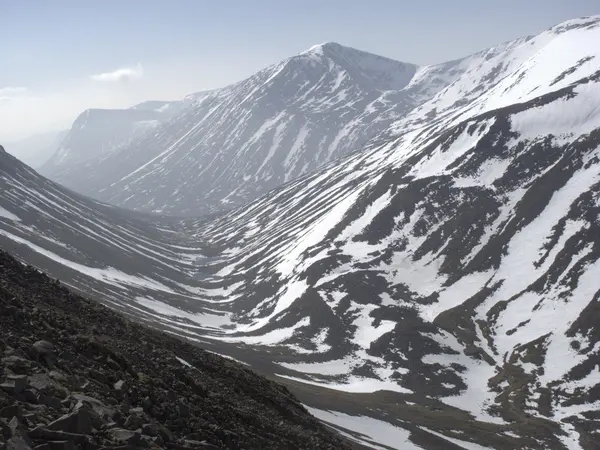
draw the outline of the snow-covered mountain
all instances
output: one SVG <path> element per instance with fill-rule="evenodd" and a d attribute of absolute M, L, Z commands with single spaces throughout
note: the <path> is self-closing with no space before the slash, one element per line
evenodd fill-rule
<path fill-rule="evenodd" d="M 113 204 L 139 210 L 188 215 L 209 213 L 245 203 L 272 189 L 307 173 L 358 148 L 371 138 L 388 129 L 391 124 L 455 80 L 467 68 L 514 43 L 504 45 L 461 60 L 423 68 L 399 62 L 330 42 L 315 46 L 306 51 L 267 68 L 239 83 L 198 96 L 193 107 L 110 154 L 80 165 L 70 166 L 68 171 L 50 177 L 64 185 Z"/>
<path fill-rule="evenodd" d="M 0 151 L 0 245 L 81 290 L 140 320 L 248 363 L 285 381 L 316 415 L 345 429 L 355 440 L 396 448 L 595 449 L 600 435 L 600 320 L 600 46 L 600 16 L 569 21 L 536 36 L 509 45 L 474 62 L 453 82 L 362 149 L 225 214 L 197 219 L 157 218 L 110 207 L 61 188 Z"/>
<path fill-rule="evenodd" d="M 36 166 L 44 175 L 60 180 L 69 174 L 72 169 L 80 164 L 104 156 L 121 147 L 126 146 L 132 141 L 146 133 L 151 131 L 174 116 L 181 113 L 195 102 L 197 98 L 201 98 L 205 93 L 196 93 L 177 101 L 148 101 L 134 106 L 128 109 L 90 109 L 85 111 L 76 119 L 68 133 L 64 135 L 53 153 L 44 163 Z"/>
<path fill-rule="evenodd" d="M 68 130 L 37 134 L 24 139 L 12 142 L 6 145 L 6 151 L 12 154 L 31 167 L 37 169 L 45 164 L 52 156 L 56 151 L 67 134 Z"/>

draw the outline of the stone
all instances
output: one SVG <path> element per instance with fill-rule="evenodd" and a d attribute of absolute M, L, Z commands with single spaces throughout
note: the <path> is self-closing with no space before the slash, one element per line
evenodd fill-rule
<path fill-rule="evenodd" d="M 106 405 L 101 401 L 95 398 L 86 395 L 80 394 L 72 394 L 71 396 L 77 403 L 75 407 L 77 410 L 83 406 L 87 406 L 99 416 L 103 418 L 108 418 L 113 419 L 115 416 L 117 411 L 113 408 Z"/>
<path fill-rule="evenodd" d="M 185 403 L 181 402 L 177 405 L 177 409 L 179 416 L 184 418 L 189 416 L 190 412 L 190 410 L 188 406 Z"/>
<path fill-rule="evenodd" d="M 0 420 L 0 433 L 5 439 L 9 439 L 12 435 L 12 430 L 7 423 L 6 423 L 2 420 Z"/>
<path fill-rule="evenodd" d="M 23 414 L 22 406 L 18 405 L 14 404 L 14 405 L 7 406 L 1 409 L 0 410 L 0 418 L 4 418 L 9 419 L 16 417 L 21 418 Z"/>
<path fill-rule="evenodd" d="M 75 450 L 75 444 L 71 441 L 65 440 L 67 441 L 53 441 L 47 442 L 48 447 L 49 445 L 50 450 Z"/>
<path fill-rule="evenodd" d="M 67 432 L 81 434 L 89 434 L 92 430 L 92 418 L 88 410 L 84 409 L 80 409 L 72 413 L 65 415 L 47 425 L 47 429 L 52 430 L 64 431 Z"/>
<path fill-rule="evenodd" d="M 53 430 L 50 430 L 44 427 L 37 427 L 31 431 L 30 435 L 33 439 L 51 441 L 70 441 L 76 444 L 88 445 L 89 441 L 86 435 Z"/>
<path fill-rule="evenodd" d="M 66 375 L 64 375 L 61 371 L 55 370 L 53 370 L 49 372 L 49 376 L 53 379 L 58 382 L 64 383 L 68 383 L 68 379 Z"/>
<path fill-rule="evenodd" d="M 42 444 L 40 444 L 34 447 L 34 450 L 50 450 L 50 446 L 46 443 Z"/>
<path fill-rule="evenodd" d="M 37 404 L 37 398 L 36 394 L 32 391 L 28 389 L 26 389 L 16 396 L 21 401 L 32 404 Z"/>
<path fill-rule="evenodd" d="M 153 424 L 147 423 L 143 425 L 141 429 L 143 434 L 153 437 L 157 436 L 158 434 L 158 427 Z"/>
<path fill-rule="evenodd" d="M 33 366 L 33 364 L 31 361 L 15 355 L 9 355 L 1 359 L 2 363 L 14 373 L 20 375 L 28 374 Z"/>
<path fill-rule="evenodd" d="M 134 431 L 128 430 L 121 428 L 113 428 L 106 431 L 117 443 L 122 444 L 136 445 L 142 441 L 141 434 Z"/>
<path fill-rule="evenodd" d="M 27 377 L 23 375 L 19 375 L 17 376 L 13 376 L 7 377 L 7 379 L 4 383 L 0 384 L 0 389 L 1 389 L 10 395 L 15 396 L 19 394 L 24 391 L 27 386 Z"/>
<path fill-rule="evenodd" d="M 39 404 L 41 404 L 55 410 L 60 411 L 63 407 L 59 398 L 44 394 L 39 394 L 37 398 Z"/>
<path fill-rule="evenodd" d="M 100 383 L 105 384 L 109 383 L 108 382 L 107 378 L 102 372 L 95 370 L 91 369 L 89 373 L 89 377 L 95 380 Z"/>
<path fill-rule="evenodd" d="M 142 427 L 144 420 L 143 418 L 136 414 L 131 414 L 126 419 L 123 427 L 129 430 L 134 430 Z"/>
<path fill-rule="evenodd" d="M 164 442 L 170 442 L 174 440 L 174 436 L 173 434 L 169 429 L 162 425 L 158 425 L 157 427 L 157 431 L 158 435 L 162 438 Z"/>
<path fill-rule="evenodd" d="M 5 445 L 6 450 L 29 450 L 32 448 L 24 438 L 25 437 L 19 436 L 14 436 L 7 441 Z"/>
<path fill-rule="evenodd" d="M 55 369 L 54 365 L 56 361 L 55 349 L 54 345 L 50 342 L 44 340 L 40 340 L 35 342 L 32 347 L 34 353 L 38 361 L 42 362 L 51 369 Z"/>
<path fill-rule="evenodd" d="M 39 340 L 34 343 L 33 346 L 34 351 L 40 356 L 49 355 L 51 355 L 55 353 L 55 347 L 51 342 L 43 340 Z"/>

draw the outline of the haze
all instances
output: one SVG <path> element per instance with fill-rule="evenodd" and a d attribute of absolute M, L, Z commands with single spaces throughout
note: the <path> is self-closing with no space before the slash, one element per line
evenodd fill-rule
<path fill-rule="evenodd" d="M 139 0 L 125 2 L 109 1 L 91 3 L 74 1 L 48 2 L 2 1 L 0 5 L 2 56 L 0 79 L 0 142 L 10 142 L 40 133 L 69 128 L 76 117 L 87 108 L 125 108 L 146 100 L 178 99 L 190 93 L 222 86 L 244 78 L 263 67 L 324 41 L 333 41 L 399 60 L 421 64 L 429 64 L 457 58 L 510 39 L 536 33 L 558 22 L 575 17 L 598 13 L 598 0 L 533 0 L 526 2 L 512 0 L 481 2 L 470 0 L 451 2 L 440 0 L 401 2 L 395 0 L 282 2 L 269 0 L 251 2 L 182 0 L 174 2 Z"/>

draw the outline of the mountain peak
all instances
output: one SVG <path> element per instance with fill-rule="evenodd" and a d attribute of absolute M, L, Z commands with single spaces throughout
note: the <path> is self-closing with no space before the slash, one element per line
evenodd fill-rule
<path fill-rule="evenodd" d="M 336 42 L 332 41 L 328 41 L 320 44 L 317 44 L 300 53 L 301 55 L 306 54 L 322 54 L 328 51 L 338 51 L 346 49 L 348 50 L 359 51 L 348 47 L 346 47 Z"/>

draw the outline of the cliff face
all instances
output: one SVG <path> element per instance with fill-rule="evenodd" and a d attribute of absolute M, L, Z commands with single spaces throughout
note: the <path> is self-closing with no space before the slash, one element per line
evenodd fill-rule
<path fill-rule="evenodd" d="M 85 449 L 112 448 L 199 448 L 203 449 L 294 448 L 328 449 L 347 448 L 345 444 L 307 413 L 286 388 L 260 377 L 240 364 L 212 354 L 172 337 L 130 322 L 112 311 L 77 295 L 31 267 L 23 265 L 0 250 L 0 448 L 76 448 Z"/>

